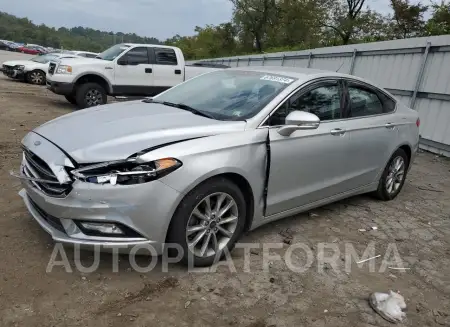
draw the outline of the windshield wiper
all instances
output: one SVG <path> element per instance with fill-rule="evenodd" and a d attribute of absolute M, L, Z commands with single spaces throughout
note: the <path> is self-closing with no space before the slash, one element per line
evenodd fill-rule
<path fill-rule="evenodd" d="M 156 103 L 165 105 L 188 111 L 194 114 L 212 119 L 216 120 L 216 118 L 212 115 L 208 113 L 199 110 L 182 103 L 175 103 L 164 101 L 160 101 L 154 100 L 151 98 L 147 98 L 143 100 L 143 102 L 148 103 Z"/>

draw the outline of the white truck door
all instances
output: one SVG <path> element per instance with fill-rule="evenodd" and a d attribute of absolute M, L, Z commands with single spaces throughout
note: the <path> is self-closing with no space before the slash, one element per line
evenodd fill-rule
<path fill-rule="evenodd" d="M 183 82 L 183 68 L 184 70 L 183 64 L 178 60 L 174 49 L 168 48 L 163 48 L 155 47 L 151 49 L 154 51 L 154 84 L 155 90 L 160 92 L 165 90 L 182 82 Z"/>
<path fill-rule="evenodd" d="M 151 64 L 150 59 L 149 47 L 134 47 L 117 59 L 115 66 L 115 70 L 113 88 L 115 95 L 152 95 L 154 83 L 154 79 L 153 64 Z"/>

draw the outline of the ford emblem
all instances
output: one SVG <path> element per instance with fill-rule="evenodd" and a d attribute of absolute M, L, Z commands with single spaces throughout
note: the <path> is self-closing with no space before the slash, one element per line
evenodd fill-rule
<path fill-rule="evenodd" d="M 39 141 L 35 141 L 34 144 L 36 146 L 38 146 L 42 143 Z"/>

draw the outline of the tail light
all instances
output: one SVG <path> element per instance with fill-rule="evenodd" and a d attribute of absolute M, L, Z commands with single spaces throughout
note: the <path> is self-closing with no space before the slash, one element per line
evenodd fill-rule
<path fill-rule="evenodd" d="M 417 118 L 416 122 L 416 126 L 419 127 L 420 127 L 420 118 Z"/>

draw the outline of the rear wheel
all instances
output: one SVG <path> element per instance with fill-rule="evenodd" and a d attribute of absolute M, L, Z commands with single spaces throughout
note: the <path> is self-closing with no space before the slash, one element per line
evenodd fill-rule
<path fill-rule="evenodd" d="M 394 199 L 400 192 L 405 182 L 408 168 L 409 166 L 409 160 L 407 155 L 404 150 L 398 149 L 393 155 L 386 166 L 384 171 L 380 179 L 377 191 L 375 193 L 378 198 L 382 200 L 387 201 Z"/>
<path fill-rule="evenodd" d="M 41 71 L 35 70 L 36 71 L 32 71 L 27 74 L 27 81 L 30 83 L 37 85 L 44 85 L 46 82 L 45 74 Z"/>
<path fill-rule="evenodd" d="M 76 102 L 79 108 L 83 109 L 86 108 L 106 104 L 107 100 L 107 96 L 106 92 L 102 86 L 96 83 L 87 83 L 79 86 L 76 92 Z"/>
<path fill-rule="evenodd" d="M 246 218 L 246 205 L 244 197 L 240 189 L 233 183 L 225 178 L 215 178 L 203 183 L 187 194 L 177 209 L 171 222 L 168 237 L 168 243 L 178 243 L 183 250 L 182 263 L 187 264 L 191 261 L 194 266 L 210 266 L 224 255 L 225 250 L 231 251 L 243 232 Z"/>

